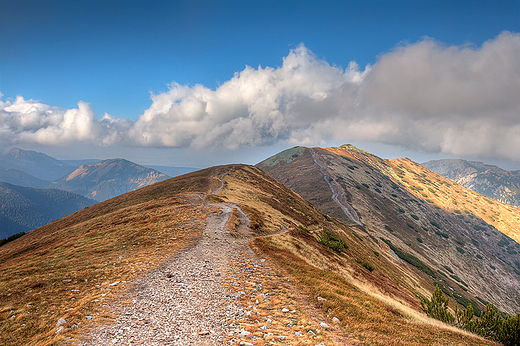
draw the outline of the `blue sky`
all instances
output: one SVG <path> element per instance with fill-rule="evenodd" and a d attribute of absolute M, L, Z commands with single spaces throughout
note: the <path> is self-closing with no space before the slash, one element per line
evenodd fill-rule
<path fill-rule="evenodd" d="M 483 43 L 496 39 L 505 30 L 514 36 L 504 46 L 516 41 L 519 28 L 520 1 L 164 1 L 4 1 L 0 2 L 0 90 L 4 102 L 12 102 L 18 96 L 64 110 L 77 109 L 79 101 L 87 102 L 96 119 L 101 119 L 106 112 L 116 119 L 136 122 L 152 104 L 150 93 L 163 95 L 171 91 L 170 82 L 191 88 L 199 84 L 214 92 L 248 65 L 257 71 L 258 67 L 283 68 L 284 60 L 303 43 L 306 52 L 300 53 L 318 65 L 325 63 L 331 68 L 347 69 L 351 60 L 356 62 L 361 74 L 367 64 L 376 65 L 380 59 L 402 47 L 412 46 L 428 38 L 436 44 L 435 52 L 455 45 L 460 51 L 467 47 L 474 51 L 483 50 Z M 498 156 L 491 152 L 478 153 L 467 150 L 443 149 L 449 139 L 444 138 L 436 144 L 424 146 L 409 141 L 401 143 L 393 139 L 365 136 L 352 140 L 362 143 L 372 143 L 373 147 L 396 146 L 406 152 L 424 152 L 430 155 L 458 156 L 515 162 L 520 161 L 520 155 Z M 312 144 L 312 140 L 269 127 L 270 138 L 236 145 L 222 144 L 223 160 L 243 159 L 244 153 L 259 148 L 276 148 L 299 144 Z M 173 148 L 173 152 L 198 150 L 199 166 L 203 166 L 204 155 L 199 152 L 214 144 L 201 144 L 193 139 L 197 134 L 189 138 L 127 144 L 120 142 L 107 152 L 128 156 L 131 147 L 152 147 Z M 59 156 L 65 145 L 81 145 L 82 139 L 67 137 L 66 142 L 37 139 L 25 140 L 16 133 L 9 142 L 2 142 L 2 147 L 13 145 L 47 149 Z M 332 136 L 314 144 L 334 144 L 346 140 L 341 135 Z M 88 139 L 94 156 L 106 151 Z M 305 131 L 309 125 L 298 126 L 297 131 Z M 493 117 L 493 110 L 488 110 L 489 117 Z M 387 155 L 399 154 L 397 149 Z M 235 119 L 247 117 L 238 114 Z M 166 162 L 179 165 L 183 162 Z M 33 127 L 25 130 L 36 132 Z M 172 121 L 179 121 L 174 115 Z"/>

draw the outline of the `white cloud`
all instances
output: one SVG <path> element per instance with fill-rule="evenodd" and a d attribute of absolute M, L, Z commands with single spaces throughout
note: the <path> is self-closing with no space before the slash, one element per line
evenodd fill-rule
<path fill-rule="evenodd" d="M 215 90 L 199 85 L 193 87 L 172 83 L 167 92 L 151 95 L 152 105 L 134 122 L 105 115 L 101 120 L 95 118 L 89 104 L 80 102 L 77 109 L 65 110 L 18 97 L 15 101 L 0 102 L 0 134 L 11 142 L 33 142 L 45 144 L 65 144 L 74 141 L 84 141 L 102 145 L 125 144 L 159 147 L 219 147 L 231 149 L 275 143 L 279 141 L 306 145 L 321 144 L 330 140 L 361 140 L 376 141 L 462 156 L 491 157 L 520 161 L 520 34 L 505 32 L 479 47 L 463 46 L 447 46 L 428 38 L 416 43 L 399 46 L 380 57 L 376 64 L 361 71 L 354 61 L 345 69 L 317 59 L 303 44 L 284 57 L 282 67 L 247 67 Z"/>

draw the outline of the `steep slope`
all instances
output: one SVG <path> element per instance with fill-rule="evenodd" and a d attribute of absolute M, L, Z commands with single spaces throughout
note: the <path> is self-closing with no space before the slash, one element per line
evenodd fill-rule
<path fill-rule="evenodd" d="M 47 155 L 39 152 L 28 150 L 24 150 L 17 148 L 13 148 L 0 156 L 0 167 L 4 168 L 15 169 L 29 174 L 43 180 L 52 181 L 59 179 L 73 171 L 74 171 L 74 167 L 62 162 Z"/>
<path fill-rule="evenodd" d="M 36 188 L 46 188 L 50 186 L 51 182 L 37 178 L 29 174 L 19 170 L 15 169 L 4 168 L 0 168 L 0 181 L 3 182 L 21 186 Z"/>
<path fill-rule="evenodd" d="M 507 171 L 495 166 L 485 164 L 481 162 L 461 160 L 459 159 L 446 159 L 442 160 L 434 160 L 423 163 L 424 167 L 474 191 L 483 195 L 513 206 L 520 207 L 520 170 L 514 171 Z"/>
<path fill-rule="evenodd" d="M 55 187 L 61 189 L 77 193 L 98 201 L 103 201 L 116 196 L 169 178 L 167 175 L 123 159 L 109 159 L 91 165 L 87 164 L 81 166 L 66 176 L 53 183 Z"/>
<path fill-rule="evenodd" d="M 66 191 L 55 189 L 39 189 L 23 187 L 5 183 L 0 183 L 0 240 L 20 232 L 27 232 L 72 213 L 78 210 L 94 204 L 96 202 L 80 195 Z"/>
<path fill-rule="evenodd" d="M 407 159 L 384 160 L 352 146 L 344 146 L 340 148 L 293 148 L 260 163 L 259 167 L 310 202 L 320 210 L 350 225 L 357 225 L 366 234 L 389 245 L 384 252 L 411 254 L 421 261 L 409 260 L 419 268 L 428 273 L 432 284 L 440 284 L 446 293 L 463 305 L 470 303 L 481 310 L 484 302 L 492 302 L 505 312 L 512 313 L 520 311 L 519 295 L 520 275 L 518 257 L 520 245 L 510 238 L 518 239 L 520 210 L 478 197 L 467 199 L 473 192 L 421 167 Z M 465 217 L 456 212 L 454 206 L 443 203 L 440 196 L 460 204 L 472 202 L 476 208 Z M 489 208 L 490 202 L 495 204 L 492 215 L 481 219 L 482 207 Z"/>
<path fill-rule="evenodd" d="M 137 292 L 136 298 L 145 299 L 160 315 L 164 310 L 160 307 L 173 303 L 168 299 L 139 294 L 142 286 L 132 286 L 132 281 L 146 273 L 152 280 L 161 281 L 173 290 L 190 291 L 193 278 L 202 275 L 211 287 L 221 276 L 210 275 L 211 261 L 201 260 L 200 265 L 188 251 L 201 239 L 203 252 L 211 252 L 211 247 L 253 236 L 253 249 L 268 260 L 253 260 L 247 248 L 237 247 L 236 260 L 230 258 L 231 270 L 222 273 L 225 290 L 218 299 L 240 306 L 238 316 L 221 321 L 231 330 L 219 340 L 237 343 L 241 340 L 261 345 L 271 342 L 289 344 L 324 342 L 328 344 L 347 345 L 366 343 L 392 345 L 448 344 L 453 345 L 495 345 L 490 342 L 428 319 L 417 311 L 419 294 L 428 294 L 433 288 L 427 275 L 403 263 L 385 250 L 385 244 L 361 231 L 358 226 L 348 227 L 321 213 L 306 201 L 257 168 L 242 164 L 210 168 L 157 183 L 81 210 L 31 232 L 23 237 L 0 247 L 0 343 L 46 345 L 71 339 L 85 340 L 84 326 L 96 326 L 115 319 L 113 308 L 119 305 L 122 319 L 139 329 L 125 332 L 124 326 L 108 335 L 111 342 L 130 332 L 138 337 L 147 337 L 143 330 L 162 331 L 168 328 L 168 321 L 160 325 L 133 314 L 126 315 L 124 308 L 136 305 L 130 293 Z M 230 215 L 225 227 L 233 236 L 221 240 L 214 228 L 207 234 L 207 224 L 221 213 Z M 169 343 L 192 336 L 198 338 L 210 335 L 210 330 L 181 336 L 173 334 L 148 341 Z M 173 273 L 182 257 L 180 251 L 188 257 L 184 263 L 197 273 Z M 243 231 L 244 219 L 241 212 L 247 213 L 250 226 L 248 235 Z M 315 323 L 324 320 L 333 328 L 326 328 Z M 59 326 L 55 325 L 61 317 L 66 321 Z M 223 313 L 232 307 L 222 304 Z M 203 313 L 195 310 L 194 318 Z M 282 330 L 285 339 L 277 337 Z M 294 310 L 285 313 L 286 306 Z M 193 290 L 190 296 L 201 293 Z M 224 211 L 222 205 L 233 212 Z"/>

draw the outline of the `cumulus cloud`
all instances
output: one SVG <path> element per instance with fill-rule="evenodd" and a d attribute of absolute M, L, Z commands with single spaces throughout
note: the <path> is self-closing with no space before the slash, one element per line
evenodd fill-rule
<path fill-rule="evenodd" d="M 172 83 L 166 92 L 151 95 L 152 105 L 134 122 L 105 115 L 102 119 L 96 118 L 87 102 L 78 102 L 78 108 L 68 110 L 49 106 L 19 97 L 13 101 L 0 102 L 0 135 L 12 142 L 32 142 L 48 144 L 64 144 L 73 141 L 85 141 L 103 145 L 122 144 L 159 147 L 219 147 L 231 149 L 281 142 L 308 145 L 321 144 L 330 140 L 370 140 L 462 156 L 493 157 L 520 161 L 520 34 L 504 32 L 480 47 L 466 46 L 446 46 L 430 38 L 411 44 L 400 45 L 390 52 L 383 54 L 375 64 L 362 69 L 353 61 L 344 69 L 317 58 L 303 45 L 291 50 L 280 67 L 247 67 L 214 90 L 201 85 L 189 86 Z"/>

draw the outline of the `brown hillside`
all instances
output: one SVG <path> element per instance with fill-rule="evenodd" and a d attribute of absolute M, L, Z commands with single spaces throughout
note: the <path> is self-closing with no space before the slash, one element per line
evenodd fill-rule
<path fill-rule="evenodd" d="M 507 238 L 490 224 L 481 219 L 462 218 L 451 209 L 444 209 L 441 205 L 437 205 L 399 180 L 400 171 L 393 169 L 392 163 L 351 146 L 338 148 L 294 148 L 281 153 L 259 164 L 260 168 L 309 201 L 320 210 L 348 224 L 355 225 L 357 221 L 364 226 L 355 226 L 362 232 L 377 240 L 387 254 L 393 253 L 382 240 L 403 252 L 414 256 L 421 261 L 416 267 L 421 268 L 430 284 L 421 286 L 427 291 L 438 285 L 452 298 L 451 303 L 454 308 L 456 300 L 461 305 L 471 304 L 482 310 L 487 301 L 496 304 L 500 309 L 509 313 L 520 311 L 518 287 L 520 283 L 520 264 L 516 255 L 520 250 L 520 245 Z M 354 219 L 349 218 L 338 202 L 334 200 L 331 188 L 335 190 L 336 199 L 351 209 Z M 444 182 L 441 186 L 447 189 L 453 187 L 445 178 Z M 514 208 L 509 213 L 509 218 L 516 217 Z M 450 194 L 444 189 L 444 194 L 431 188 L 438 195 Z"/>
<path fill-rule="evenodd" d="M 113 304 L 120 291 L 128 289 L 137 276 L 158 267 L 168 258 L 194 244 L 201 234 L 207 214 L 215 209 L 210 202 L 227 201 L 236 204 L 249 215 L 254 233 L 260 237 L 253 241 L 255 251 L 265 256 L 287 276 L 281 281 L 295 281 L 309 307 L 329 317 L 336 316 L 341 320 L 338 331 L 350 339 L 364 343 L 392 345 L 448 344 L 453 345 L 488 345 L 492 343 L 430 320 L 418 311 L 418 294 L 427 294 L 433 287 L 427 275 L 397 259 L 389 253 L 386 244 L 355 226 L 346 226 L 319 211 L 306 201 L 255 167 L 239 165 L 210 168 L 161 182 L 84 209 L 38 229 L 0 248 L 0 298 L 1 344 L 47 345 L 64 342 L 87 323 L 86 317 L 101 313 Z M 340 239 L 348 246 L 341 252 L 334 252 L 324 240 L 327 235 Z M 66 332 L 56 334 L 56 323 L 60 317 L 66 319 Z M 269 316 L 271 307 L 258 305 L 258 312 Z M 249 324 L 251 332 L 258 333 L 253 324 Z M 328 300 L 315 301 L 318 294 Z M 232 228 L 235 223 L 231 218 L 228 226 Z M 112 316 L 105 315 L 108 322 Z"/>

